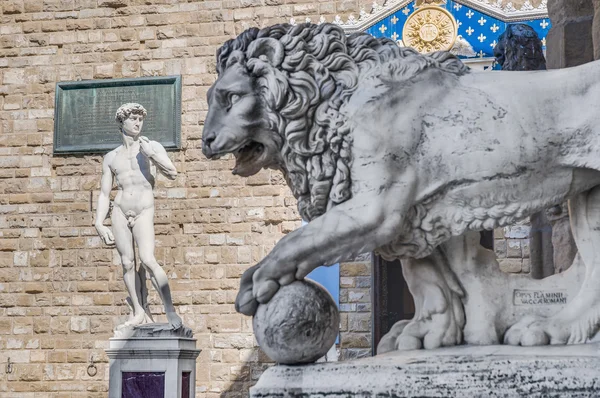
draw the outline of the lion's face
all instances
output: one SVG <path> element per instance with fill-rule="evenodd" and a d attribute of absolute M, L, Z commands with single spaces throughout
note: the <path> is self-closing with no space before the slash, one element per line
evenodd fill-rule
<path fill-rule="evenodd" d="M 279 145 L 276 133 L 269 128 L 268 120 L 254 79 L 242 65 L 236 64 L 225 70 L 208 92 L 208 100 L 209 110 L 204 126 L 202 152 L 210 159 L 215 159 L 232 152 L 237 160 L 233 173 L 245 177 L 255 174 L 263 167 L 274 167 L 278 162 L 279 156 Z"/>

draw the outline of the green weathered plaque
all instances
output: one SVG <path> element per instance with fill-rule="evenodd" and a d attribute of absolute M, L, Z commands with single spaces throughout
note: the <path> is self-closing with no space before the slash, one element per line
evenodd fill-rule
<path fill-rule="evenodd" d="M 116 110 L 123 104 L 132 102 L 138 103 L 145 107 L 148 113 L 144 120 L 142 135 L 159 142 L 167 149 L 179 149 L 181 144 L 180 134 L 181 124 L 181 76 L 168 76 L 128 79 L 94 80 L 71 82 L 58 82 L 56 89 L 54 145 L 54 154 L 77 153 L 91 153 L 106 152 L 117 147 L 122 141 L 115 117 Z"/>

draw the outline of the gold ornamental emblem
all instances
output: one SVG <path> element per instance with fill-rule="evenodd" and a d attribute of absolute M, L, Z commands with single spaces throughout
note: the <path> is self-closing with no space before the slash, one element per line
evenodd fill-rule
<path fill-rule="evenodd" d="M 404 26 L 403 31 L 403 42 L 405 46 L 409 46 L 424 54 L 439 51 L 449 51 L 453 46 L 457 37 L 457 30 L 458 26 L 455 19 L 446 9 L 435 6 L 426 6 L 417 10 L 409 17 Z"/>

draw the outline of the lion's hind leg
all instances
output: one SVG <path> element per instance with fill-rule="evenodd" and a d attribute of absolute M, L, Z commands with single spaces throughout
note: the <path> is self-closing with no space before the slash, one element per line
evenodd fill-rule
<path fill-rule="evenodd" d="M 441 253 L 437 251 L 432 255 L 422 259 L 407 259 L 402 261 L 403 273 L 415 302 L 415 316 L 411 321 L 405 320 L 397 322 L 383 338 L 378 347 L 378 353 L 394 350 L 408 350 L 424 348 L 428 349 L 461 344 L 463 337 L 462 333 L 465 322 L 465 318 L 462 301 L 462 290 L 448 274 L 447 265 Z"/>
<path fill-rule="evenodd" d="M 526 318 L 509 328 L 504 338 L 505 343 L 515 345 L 576 344 L 585 343 L 594 337 L 600 327 L 600 187 L 596 187 L 578 195 L 569 202 L 572 230 L 581 260 L 585 267 L 585 278 L 579 291 L 571 301 L 559 312 L 555 315 L 546 319 Z"/>

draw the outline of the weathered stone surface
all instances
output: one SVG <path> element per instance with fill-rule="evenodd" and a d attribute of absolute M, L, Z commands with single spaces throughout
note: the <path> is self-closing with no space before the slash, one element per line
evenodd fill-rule
<path fill-rule="evenodd" d="M 250 391 L 250 398 L 293 398 L 322 396 L 333 397 L 457 397 L 586 397 L 600 395 L 600 386 L 597 382 L 597 370 L 600 365 L 600 347 L 596 344 L 584 346 L 556 347 L 530 347 L 490 346 L 486 347 L 466 346 L 426 351 L 395 352 L 380 356 L 342 362 L 296 366 L 279 365 L 268 369 Z"/>
<path fill-rule="evenodd" d="M 577 253 L 577 248 L 572 234 L 570 222 L 568 217 L 564 217 L 552 222 L 552 231 L 553 259 L 555 273 L 559 273 L 564 271 L 570 267 Z"/>
<path fill-rule="evenodd" d="M 594 8 L 592 4 L 592 0 L 555 0 L 548 3 L 548 13 L 553 24 L 547 36 L 547 67 L 550 69 L 570 67 L 586 63 L 594 59 L 594 47 L 592 39 L 592 25 L 594 13 Z"/>
<path fill-rule="evenodd" d="M 594 59 L 600 59 L 600 0 L 592 0 L 594 7 L 594 14 L 592 31 L 594 51 Z"/>
<path fill-rule="evenodd" d="M 308 279 L 304 281 L 297 281 L 281 288 L 268 303 L 259 305 L 253 320 L 253 327 L 256 338 L 260 346 L 270 358 L 276 362 L 286 364 L 311 363 L 325 355 L 334 343 L 338 334 L 339 326 L 339 313 L 336 305 L 328 292 L 323 287 Z"/>
<path fill-rule="evenodd" d="M 593 12 L 593 7 L 592 0 L 549 0 L 547 5 L 548 9 L 548 13 L 551 19 L 553 24 L 565 24 L 571 21 L 571 20 L 583 17 L 589 17 Z"/>

